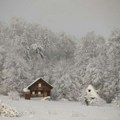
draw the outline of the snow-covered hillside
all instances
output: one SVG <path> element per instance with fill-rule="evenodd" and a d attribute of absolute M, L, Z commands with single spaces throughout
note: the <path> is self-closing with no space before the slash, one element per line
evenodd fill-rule
<path fill-rule="evenodd" d="M 0 98 L 4 103 L 8 104 L 13 107 L 15 108 L 21 113 L 21 117 L 10 117 L 12 118 L 6 117 L 0 117 L 0 120 L 120 120 L 120 108 L 110 105 L 102 106 L 96 107 L 98 106 L 88 106 L 82 105 L 78 102 L 59 101 L 40 101 L 39 99 L 23 100 L 25 99 L 16 100 L 18 101 L 11 100 L 7 97 L 3 96 L 0 96 Z"/>
<path fill-rule="evenodd" d="M 14 18 L 6 23 L 0 22 L 0 94 L 7 95 L 12 92 L 17 91 L 20 95 L 23 89 L 31 83 L 37 78 L 42 78 L 53 86 L 52 94 L 51 95 L 52 99 L 56 100 L 60 100 L 61 98 L 65 98 L 71 101 L 82 101 L 84 98 L 84 92 L 86 88 L 89 84 L 93 85 L 96 90 L 98 90 L 98 95 L 106 101 L 106 102 L 111 103 L 113 99 L 119 96 L 120 92 L 120 30 L 114 30 L 109 37 L 109 39 L 105 39 L 103 36 L 95 34 L 94 32 L 88 32 L 85 36 L 81 36 L 81 40 L 76 38 L 63 32 L 59 33 L 53 32 L 45 27 L 38 24 L 30 23 L 19 18 Z"/>

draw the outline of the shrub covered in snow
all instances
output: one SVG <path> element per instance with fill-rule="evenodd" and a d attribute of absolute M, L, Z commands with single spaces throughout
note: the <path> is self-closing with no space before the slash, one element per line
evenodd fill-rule
<path fill-rule="evenodd" d="M 68 101 L 68 99 L 62 98 L 61 101 Z"/>
<path fill-rule="evenodd" d="M 19 100 L 20 98 L 20 96 L 18 92 L 16 91 L 10 91 L 8 94 L 9 98 L 13 100 Z"/>
<path fill-rule="evenodd" d="M 51 100 L 51 97 L 49 96 L 45 97 L 44 97 L 40 100 L 42 101 L 49 100 L 47 101 Z"/>
<path fill-rule="evenodd" d="M 112 102 L 112 103 L 118 107 L 120 107 L 120 94 L 119 96 L 115 98 Z"/>
<path fill-rule="evenodd" d="M 86 97 L 85 100 L 86 104 L 89 105 L 99 105 L 97 106 L 101 105 L 100 106 L 105 104 L 106 103 L 102 98 L 98 97 L 94 98 L 95 97 Z"/>
<path fill-rule="evenodd" d="M 19 115 L 18 111 L 10 106 L 1 102 L 0 103 L 0 116 L 7 117 L 18 117 Z"/>

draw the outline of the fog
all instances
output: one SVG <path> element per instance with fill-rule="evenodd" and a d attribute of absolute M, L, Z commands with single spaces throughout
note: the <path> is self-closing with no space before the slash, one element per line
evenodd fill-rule
<path fill-rule="evenodd" d="M 107 38 L 112 30 L 120 27 L 120 0 L 0 0 L 0 21 L 5 21 L 9 22 L 9 20 L 13 17 L 19 17 L 24 19 L 27 21 L 41 24 L 49 28 L 55 32 L 59 32 L 63 31 L 69 34 L 79 37 L 86 34 L 87 32 L 94 31 L 98 34 L 101 34 Z"/>

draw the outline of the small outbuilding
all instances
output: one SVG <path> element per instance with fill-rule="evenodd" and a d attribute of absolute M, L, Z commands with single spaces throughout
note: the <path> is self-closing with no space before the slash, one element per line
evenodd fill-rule
<path fill-rule="evenodd" d="M 86 92 L 85 101 L 86 105 L 102 105 L 106 103 L 99 95 L 98 93 L 98 89 L 97 91 L 92 85 L 90 85 L 86 88 Z"/>
<path fill-rule="evenodd" d="M 88 85 L 87 89 L 86 90 L 87 97 L 88 96 L 92 98 L 99 98 L 100 96 L 98 94 L 98 90 L 95 89 L 92 85 Z"/>
<path fill-rule="evenodd" d="M 26 99 L 30 99 L 32 97 L 45 97 L 50 96 L 51 90 L 53 87 L 52 85 L 51 85 L 47 82 L 41 78 L 36 79 L 35 81 L 25 88 L 23 90 L 25 98 Z"/>

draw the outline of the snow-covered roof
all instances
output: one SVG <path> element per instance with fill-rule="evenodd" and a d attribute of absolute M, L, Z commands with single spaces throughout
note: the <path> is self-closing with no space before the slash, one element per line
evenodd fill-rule
<path fill-rule="evenodd" d="M 37 78 L 36 80 L 31 83 L 31 84 L 26 87 L 27 90 L 31 85 L 32 85 L 39 80 L 43 80 L 45 82 L 53 88 L 53 86 L 46 81 L 41 78 Z"/>
<path fill-rule="evenodd" d="M 97 91 L 91 84 L 89 85 L 88 86 L 86 90 L 87 95 L 91 96 L 92 97 L 99 97 L 98 93 L 97 95 Z M 90 91 L 89 92 L 89 90 L 90 90 Z"/>
<path fill-rule="evenodd" d="M 24 87 L 23 92 L 29 92 L 31 91 L 27 88 L 25 88 Z"/>

